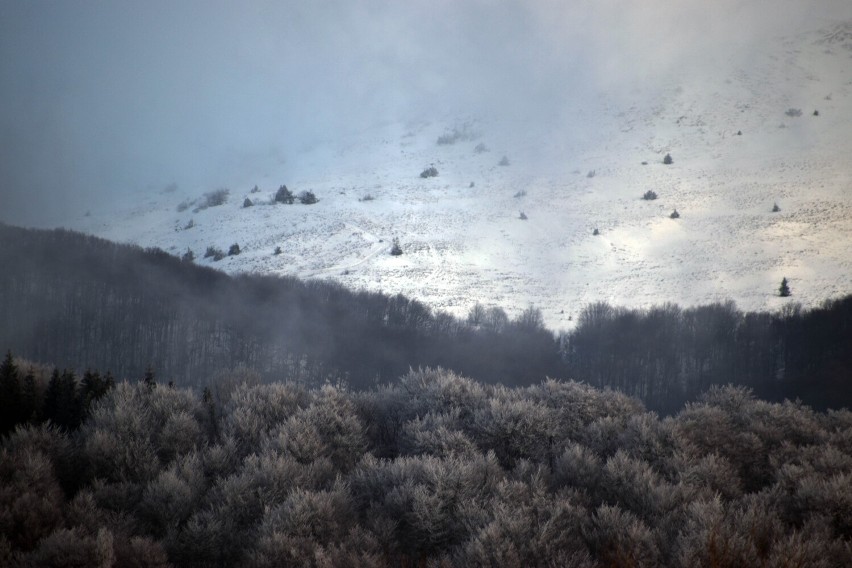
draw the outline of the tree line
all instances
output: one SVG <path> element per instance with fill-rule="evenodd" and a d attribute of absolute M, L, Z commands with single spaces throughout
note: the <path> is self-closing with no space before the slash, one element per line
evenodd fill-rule
<path fill-rule="evenodd" d="M 640 398 L 657 410 L 672 412 L 711 386 L 730 383 L 748 386 L 761 397 L 771 400 L 800 399 L 819 408 L 852 407 L 852 296 L 828 301 L 821 307 L 807 311 L 792 303 L 776 314 L 740 312 L 731 301 L 684 309 L 671 303 L 645 310 L 616 308 L 605 303 L 593 303 L 582 310 L 576 330 L 562 337 L 567 376 L 579 378 L 595 386 L 616 388 Z"/>
<path fill-rule="evenodd" d="M 202 388 L 219 375 L 257 375 L 261 381 L 293 380 L 310 386 L 331 382 L 359 390 L 394 381 L 413 367 L 445 367 L 487 383 L 517 386 L 536 384 L 546 377 L 569 378 L 601 387 L 615 388 L 640 398 L 649 408 L 672 413 L 712 385 L 732 383 L 748 386 L 761 396 L 775 400 L 799 398 L 817 408 L 852 406 L 852 296 L 828 302 L 818 309 L 803 310 L 792 304 L 778 314 L 742 312 L 731 302 L 688 308 L 670 304 L 635 311 L 597 302 L 582 309 L 575 329 L 558 335 L 544 327 L 540 311 L 532 307 L 512 319 L 501 309 L 475 306 L 463 320 L 403 296 L 349 290 L 335 282 L 255 275 L 230 276 L 161 251 L 116 243 L 65 230 L 44 231 L 0 226 L 0 338 L 0 347 L 28 359 L 78 371 L 93 367 L 119 378 L 139 379 L 151 367 L 162 380 Z"/>
<path fill-rule="evenodd" d="M 0 263 L 7 268 L 0 275 L 0 345 L 25 358 L 74 369 L 97 368 L 121 378 L 139 378 L 150 365 L 161 378 L 183 385 L 201 386 L 218 372 L 239 370 L 257 373 L 265 381 L 288 379 L 310 384 L 343 381 L 357 389 L 396 379 L 412 367 L 429 365 L 449 367 L 492 382 L 533 382 L 546 375 L 557 375 L 560 367 L 558 345 L 554 334 L 545 329 L 539 317 L 520 317 L 496 328 L 479 328 L 401 295 L 351 291 L 334 282 L 254 275 L 231 276 L 180 259 L 161 250 L 124 245 L 65 230 L 42 231 L 0 226 Z"/>

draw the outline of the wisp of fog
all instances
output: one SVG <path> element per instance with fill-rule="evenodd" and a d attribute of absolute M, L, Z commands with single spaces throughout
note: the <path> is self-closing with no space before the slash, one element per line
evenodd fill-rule
<path fill-rule="evenodd" d="M 0 220 L 17 224 L 56 225 L 65 217 L 124 198 L 129 192 L 158 191 L 170 183 L 196 191 L 240 182 L 276 164 L 298 172 L 300 149 L 380 124 L 467 115 L 487 115 L 527 124 L 559 125 L 560 117 L 603 91 L 616 98 L 635 96 L 627 86 L 640 79 L 652 87 L 658 75 L 717 64 L 732 55 L 746 60 L 763 37 L 778 35 L 811 19 L 815 28 L 849 13 L 847 0 L 825 0 L 816 11 L 797 0 L 646 2 L 436 0 L 397 2 L 361 0 L 306 2 L 94 2 L 0 2 Z M 582 131 L 564 134 L 582 138 Z M 641 96 L 653 97 L 653 87 Z"/>

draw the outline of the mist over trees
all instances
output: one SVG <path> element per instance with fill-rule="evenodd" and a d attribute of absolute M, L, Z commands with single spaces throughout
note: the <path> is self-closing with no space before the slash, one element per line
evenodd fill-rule
<path fill-rule="evenodd" d="M 852 563 L 852 413 L 847 409 L 818 412 L 800 402 L 759 400 L 799 397 L 822 408 L 849 405 L 852 370 L 852 296 L 827 303 L 820 309 L 803 311 L 791 304 L 778 314 L 740 312 L 732 302 L 687 308 L 671 304 L 635 311 L 595 302 L 581 310 L 575 330 L 557 335 L 544 328 L 541 311 L 531 307 L 512 319 L 501 308 L 476 305 L 463 321 L 407 298 L 349 291 L 334 283 L 254 276 L 232 277 L 167 254 L 65 231 L 26 230 L 0 225 L 0 344 L 10 348 L 0 366 L 0 565 L 7 566 L 661 566 L 846 566 Z M 52 371 L 27 359 L 60 365 Z"/>
<path fill-rule="evenodd" d="M 848 410 L 819 413 L 795 403 L 774 404 L 757 400 L 743 387 L 714 388 L 674 416 L 662 420 L 634 398 L 577 383 L 548 380 L 526 388 L 484 384 L 441 370 L 408 371 L 397 383 L 355 393 L 329 385 L 316 389 L 293 383 L 261 385 L 225 380 L 204 391 L 122 381 L 102 397 L 78 431 L 67 433 L 49 424 L 20 426 L 0 441 L 0 564 L 11 566 L 115 565 L 120 566 L 466 566 L 848 566 L 852 561 L 852 485 L 852 414 Z"/>
<path fill-rule="evenodd" d="M 343 381 L 355 389 L 394 380 L 413 366 L 446 366 L 491 382 L 535 382 L 547 375 L 557 376 L 560 366 L 557 338 L 538 322 L 532 326 L 527 318 L 509 322 L 499 329 L 474 327 L 403 296 L 351 291 L 336 283 L 250 275 L 234 277 L 184 261 L 161 250 L 145 250 L 63 230 L 42 231 L 0 226 L 0 261 L 13 269 L 0 272 L 0 344 L 25 358 L 71 369 L 98 368 L 121 378 L 139 379 L 152 366 L 161 378 L 186 386 L 202 386 L 220 371 L 246 369 L 269 381 L 285 378 L 309 384 Z"/>
<path fill-rule="evenodd" d="M 748 386 L 761 397 L 776 400 L 799 398 L 818 408 L 852 406 L 852 348 L 852 297 L 828 302 L 821 308 L 802 312 L 794 303 L 778 314 L 740 312 L 732 302 L 684 309 L 669 303 L 646 310 L 629 310 L 598 302 L 581 309 L 575 330 L 558 336 L 544 327 L 539 310 L 532 308 L 511 320 L 502 309 L 476 306 L 464 321 L 402 296 L 349 291 L 337 283 L 251 275 L 234 277 L 184 261 L 161 250 L 145 250 L 67 231 L 26 230 L 0 225 L 0 278 L 0 346 L 26 358 L 79 372 L 92 367 L 120 378 L 139 379 L 150 366 L 162 381 L 201 388 L 222 372 L 253 373 L 266 382 L 286 379 L 312 386 L 330 382 L 360 389 L 396 380 L 413 366 L 445 367 L 487 383 L 528 386 L 548 377 L 576 379 L 598 387 L 615 388 L 641 399 L 650 408 L 671 413 L 713 385 L 733 383 Z"/>

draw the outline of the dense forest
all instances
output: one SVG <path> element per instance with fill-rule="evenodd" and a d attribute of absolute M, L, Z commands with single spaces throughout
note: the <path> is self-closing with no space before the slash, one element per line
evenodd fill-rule
<path fill-rule="evenodd" d="M 540 312 L 532 307 L 513 320 L 501 308 L 474 307 L 465 320 L 434 310 L 406 296 L 352 291 L 334 282 L 254 275 L 233 276 L 180 259 L 161 250 L 124 245 L 65 230 L 28 230 L 0 224 L 0 348 L 29 360 L 49 363 L 81 374 L 91 367 L 120 379 L 140 380 L 149 369 L 162 381 L 200 389 L 223 376 L 258 376 L 264 383 L 288 379 L 311 387 L 331 383 L 358 390 L 394 381 L 413 367 L 443 367 L 485 383 L 513 386 L 535 385 L 547 377 L 578 380 L 599 387 L 611 387 L 640 398 L 650 409 L 673 413 L 711 386 L 731 383 L 750 387 L 759 397 L 777 401 L 797 398 L 818 409 L 852 406 L 852 296 L 828 302 L 822 308 L 804 311 L 791 302 L 781 313 L 743 313 L 731 302 L 688 308 L 668 304 L 645 310 L 630 310 L 599 303 L 579 308 L 576 329 L 558 335 L 544 328 Z"/>
<path fill-rule="evenodd" d="M 154 382 L 119 382 L 91 404 L 87 417 L 76 430 L 48 424 L 24 423 L 0 440 L 0 565 L 28 567 L 77 566 L 401 566 L 731 567 L 754 566 L 843 567 L 852 564 L 852 411 L 818 412 L 800 404 L 760 402 L 743 387 L 714 387 L 673 416 L 662 419 L 629 396 L 573 382 L 545 381 L 529 388 L 487 385 L 444 371 L 411 371 L 394 384 L 354 392 L 330 385 L 224 383 L 204 393 Z"/>
<path fill-rule="evenodd" d="M 511 320 L 502 309 L 475 306 L 464 321 L 400 296 L 348 291 L 335 283 L 245 275 L 233 277 L 169 255 L 62 230 L 40 231 L 0 226 L 0 342 L 6 354 L 0 365 L 0 566 L 570 566 L 577 567 L 690 566 L 852 566 L 852 411 L 840 408 L 852 402 L 852 295 L 806 312 L 792 304 L 778 314 L 742 313 L 731 302 L 685 309 L 669 304 L 645 310 L 626 310 L 598 302 L 580 309 L 576 330 L 559 334 L 547 330 L 534 307 Z"/>

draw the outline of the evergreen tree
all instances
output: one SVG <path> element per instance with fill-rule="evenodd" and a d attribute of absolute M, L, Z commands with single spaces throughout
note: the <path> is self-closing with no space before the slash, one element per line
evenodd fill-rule
<path fill-rule="evenodd" d="M 63 430 L 74 430 L 80 425 L 82 418 L 80 408 L 80 402 L 77 395 L 76 380 L 73 371 L 64 370 L 61 375 L 56 367 L 52 374 L 45 393 L 43 417 Z"/>
<path fill-rule="evenodd" d="M 24 378 L 21 400 L 21 409 L 23 421 L 33 423 L 41 421 L 41 402 L 40 394 L 37 387 L 33 370 L 30 368 Z"/>
<path fill-rule="evenodd" d="M 80 385 L 79 400 L 80 398 L 80 413 L 82 421 L 88 417 L 91 405 L 96 401 L 106 394 L 111 387 L 108 385 L 106 380 L 96 371 L 87 370 L 84 375 Z"/>
<path fill-rule="evenodd" d="M 60 408 L 61 412 L 59 418 L 60 424 L 68 430 L 76 430 L 80 425 L 82 421 L 82 409 L 80 397 L 78 395 L 77 382 L 76 377 L 73 371 L 64 371 L 62 375 L 62 395 L 60 399 Z"/>
<path fill-rule="evenodd" d="M 209 439 L 214 441 L 218 439 L 219 436 L 218 421 L 216 413 L 216 408 L 211 389 L 207 386 L 203 389 L 202 396 L 202 402 L 206 412 L 207 424 L 207 431 Z"/>
<path fill-rule="evenodd" d="M 58 368 L 54 368 L 50 378 L 45 392 L 43 406 L 43 420 L 55 423 L 58 412 L 59 402 L 61 387 L 61 377 Z"/>
<path fill-rule="evenodd" d="M 788 284 L 786 277 L 783 277 L 779 289 L 779 295 L 782 297 L 788 297 L 792 294 Z"/>
<path fill-rule="evenodd" d="M 144 384 L 148 387 L 149 390 L 153 390 L 156 386 L 155 374 L 153 370 L 150 365 L 146 369 L 143 379 Z"/>
<path fill-rule="evenodd" d="M 0 435 L 5 434 L 13 430 L 16 424 L 22 421 L 21 414 L 21 391 L 17 367 L 14 363 L 12 356 L 11 351 L 7 351 L 6 356 L 0 368 Z"/>
<path fill-rule="evenodd" d="M 115 379 L 109 370 L 107 372 L 104 378 L 105 388 L 106 391 L 112 390 L 116 385 Z"/>

